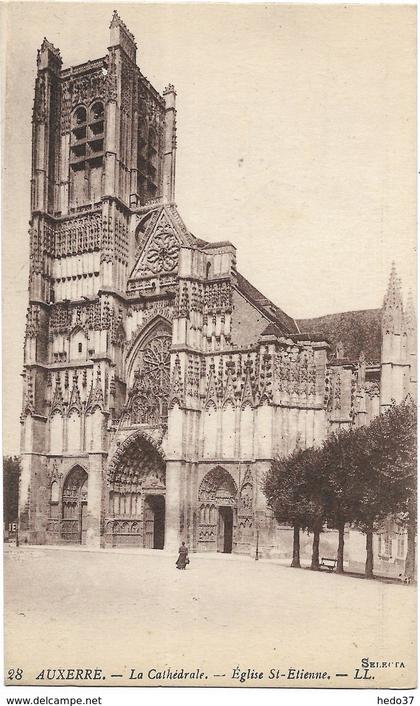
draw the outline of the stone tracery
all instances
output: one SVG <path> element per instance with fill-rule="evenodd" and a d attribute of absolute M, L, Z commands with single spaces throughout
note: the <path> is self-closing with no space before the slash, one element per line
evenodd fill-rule
<path fill-rule="evenodd" d="M 157 425 L 166 420 L 170 387 L 170 358 L 171 336 L 162 330 L 150 340 L 138 354 L 138 362 L 135 368 L 133 384 L 129 392 L 128 400 L 123 412 L 121 423 L 124 426 L 139 424 Z"/>

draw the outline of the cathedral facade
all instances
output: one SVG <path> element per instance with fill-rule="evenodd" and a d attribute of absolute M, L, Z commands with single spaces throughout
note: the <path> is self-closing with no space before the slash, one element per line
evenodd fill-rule
<path fill-rule="evenodd" d="M 248 282 L 236 268 L 236 248 L 228 241 L 209 243 L 190 233 L 175 205 L 176 124 L 175 89 L 170 84 L 161 96 L 137 68 L 135 39 L 116 12 L 111 21 L 108 53 L 98 59 L 63 70 L 60 52 L 45 39 L 39 51 L 33 115 L 29 297 L 24 356 L 22 426 L 22 471 L 20 485 L 20 536 L 32 543 L 84 543 L 103 547 L 131 546 L 175 550 L 182 539 L 192 550 L 247 553 L 275 554 L 281 544 L 281 533 L 261 492 L 261 480 L 274 456 L 321 443 L 332 429 L 367 423 L 394 399 L 399 403 L 415 386 L 415 317 L 411 305 L 404 310 L 397 273 L 393 270 L 382 310 L 349 313 L 296 322 Z"/>

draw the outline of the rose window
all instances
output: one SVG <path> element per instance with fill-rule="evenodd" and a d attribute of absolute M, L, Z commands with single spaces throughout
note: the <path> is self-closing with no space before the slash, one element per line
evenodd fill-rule
<path fill-rule="evenodd" d="M 172 233 L 159 233 L 154 239 L 149 250 L 147 258 L 147 263 L 150 269 L 154 274 L 162 271 L 169 272 L 173 270 L 176 267 L 179 247 L 175 237 Z"/>

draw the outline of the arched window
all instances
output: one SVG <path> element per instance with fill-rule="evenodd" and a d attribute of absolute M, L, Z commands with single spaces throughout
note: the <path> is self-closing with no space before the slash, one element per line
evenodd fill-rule
<path fill-rule="evenodd" d="M 91 115 L 90 119 L 90 123 L 91 122 L 99 120 L 103 120 L 104 116 L 104 107 L 102 102 L 98 101 L 96 101 L 92 106 L 90 110 Z"/>
<path fill-rule="evenodd" d="M 71 195 L 72 206 L 77 206 L 89 202 L 96 202 L 102 197 L 102 173 L 104 149 L 104 107 L 102 101 L 95 101 L 88 111 L 85 106 L 79 106 L 74 112 L 72 118 L 70 157 Z"/>
<path fill-rule="evenodd" d="M 84 106 L 81 106 L 76 109 L 74 113 L 73 120 L 74 125 L 79 126 L 86 122 L 87 118 L 86 109 Z"/>
<path fill-rule="evenodd" d="M 158 172 L 157 174 L 158 160 L 158 141 L 156 131 L 152 128 L 150 128 L 148 138 L 148 150 L 147 154 L 148 162 L 148 191 L 150 196 L 154 196 L 157 190 Z"/>
<path fill-rule="evenodd" d="M 171 336 L 167 330 L 162 328 L 147 340 L 137 351 L 134 359 L 130 365 L 129 380 L 130 387 L 126 410 L 126 421 L 131 420 L 131 424 L 140 424 L 144 423 L 157 424 L 167 417 L 167 404 L 170 386 L 170 360 Z"/>
<path fill-rule="evenodd" d="M 210 278 L 211 268 L 211 263 L 209 262 L 207 262 L 206 269 L 206 279 L 208 279 Z"/>
<path fill-rule="evenodd" d="M 88 160 L 89 202 L 98 202 L 102 195 L 103 188 L 102 181 L 104 146 L 104 108 L 103 103 L 99 101 L 95 101 L 91 107 L 89 113 L 88 140 Z"/>
<path fill-rule="evenodd" d="M 138 180 L 138 192 L 140 196 L 143 196 L 145 190 L 147 179 L 147 123 L 143 120 L 139 120 L 138 124 L 137 143 L 137 158 Z"/>

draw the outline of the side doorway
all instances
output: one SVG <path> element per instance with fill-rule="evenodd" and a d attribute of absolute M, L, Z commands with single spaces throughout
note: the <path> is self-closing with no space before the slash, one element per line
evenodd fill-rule
<path fill-rule="evenodd" d="M 88 475 L 84 469 L 77 465 L 70 471 L 65 480 L 63 488 L 62 505 L 61 534 L 61 539 L 68 543 L 81 544 L 85 544 L 86 532 L 88 485 Z"/>

